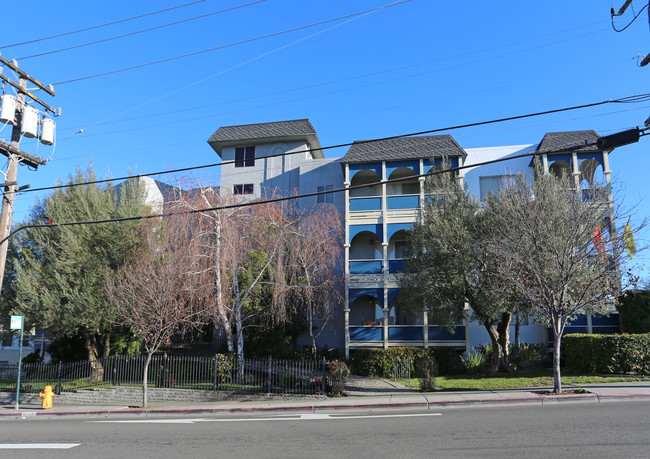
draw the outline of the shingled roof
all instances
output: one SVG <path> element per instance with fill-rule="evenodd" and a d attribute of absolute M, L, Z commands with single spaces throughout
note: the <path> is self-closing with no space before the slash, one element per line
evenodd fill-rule
<path fill-rule="evenodd" d="M 223 147 L 231 146 L 248 142 L 253 143 L 276 142 L 302 140 L 306 140 L 311 144 L 312 148 L 320 148 L 320 144 L 314 128 L 308 119 L 293 120 L 220 127 L 207 141 L 220 156 Z"/>
<path fill-rule="evenodd" d="M 464 149 L 449 135 L 438 135 L 436 136 L 421 136 L 400 138 L 376 141 L 360 141 L 354 142 L 343 159 L 341 163 L 361 163 L 379 161 L 407 160 L 447 156 L 466 156 Z"/>
<path fill-rule="evenodd" d="M 594 130 L 585 130 L 583 131 L 576 131 L 554 132 L 547 133 L 542 140 L 537 148 L 536 153 L 542 153 L 562 152 L 575 151 L 584 152 L 601 151 L 595 144 L 600 137 Z"/>

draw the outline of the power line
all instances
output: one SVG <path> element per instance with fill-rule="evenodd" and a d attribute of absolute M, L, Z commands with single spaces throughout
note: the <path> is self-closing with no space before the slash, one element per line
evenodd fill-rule
<path fill-rule="evenodd" d="M 386 5 L 350 14 L 305 25 L 244 40 L 194 52 L 132 66 L 114 70 L 85 76 L 54 83 L 54 85 L 61 85 L 84 80 L 136 69 L 158 64 L 222 49 L 265 39 L 317 26 L 344 19 L 362 15 L 390 7 L 410 2 L 413 0 L 403 0 Z"/>
<path fill-rule="evenodd" d="M 612 99 L 591 103 L 554 109 L 526 114 L 452 126 L 385 137 L 350 142 L 315 148 L 310 148 L 301 150 L 266 156 L 263 158 L 270 158 L 298 154 L 309 153 L 320 150 L 327 150 L 350 146 L 354 144 L 362 144 L 416 136 L 485 125 L 528 118 L 598 106 L 613 103 L 635 103 L 644 102 L 650 100 L 650 93 L 628 96 L 617 99 Z M 29 189 L 21 192 L 23 193 L 50 190 L 80 186 L 98 184 L 134 178 L 148 177 L 158 175 L 195 170 L 232 164 L 238 162 L 234 160 L 210 164 L 155 172 L 122 177 L 84 182 Z"/>
<path fill-rule="evenodd" d="M 640 9 L 640 10 L 633 18 L 628 24 L 621 29 L 617 29 L 614 23 L 614 19 L 615 13 L 614 15 L 613 10 L 612 8 L 611 20 L 612 28 L 617 32 L 622 32 L 627 29 L 630 25 L 632 25 L 644 10 L 650 6 L 650 2 Z"/>
<path fill-rule="evenodd" d="M 89 27 L 67 32 L 31 40 L 7 45 L 0 47 L 0 49 L 4 49 L 47 40 L 60 37 L 87 31 L 112 25 L 137 19 L 184 7 L 207 1 L 205 0 L 198 0 L 192 2 L 144 14 L 127 18 Z"/>
<path fill-rule="evenodd" d="M 23 60 L 52 54 L 79 48 L 127 37 L 183 23 L 234 10 L 266 1 L 267 0 L 257 0 L 249 3 L 243 4 L 232 7 L 197 16 L 190 18 L 177 21 L 131 32 L 115 36 L 93 41 L 67 47 L 31 55 L 17 58 L 19 60 Z"/>
<path fill-rule="evenodd" d="M 0 242 L 1 244 L 20 231 L 31 228 L 47 228 L 112 223 L 167 217 L 179 215 L 189 215 L 207 212 L 225 210 L 287 201 L 341 192 L 380 185 L 384 183 L 395 183 L 428 176 L 460 171 L 466 169 L 473 168 L 526 157 L 537 156 L 541 154 L 553 154 L 567 152 L 598 145 L 597 143 L 586 143 L 582 145 L 558 150 L 525 153 L 472 164 L 439 170 L 435 170 L 422 174 L 418 174 L 376 182 L 350 186 L 331 190 L 320 191 L 298 195 L 284 196 L 282 197 L 231 204 L 200 209 L 194 209 L 178 212 L 165 212 L 157 214 L 129 217 L 120 217 L 111 219 L 41 224 L 31 224 L 22 226 L 14 230 Z"/>

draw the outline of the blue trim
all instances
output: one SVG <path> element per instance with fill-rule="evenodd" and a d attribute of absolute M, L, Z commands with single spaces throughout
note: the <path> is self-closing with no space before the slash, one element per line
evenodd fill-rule
<path fill-rule="evenodd" d="M 573 321 L 569 322 L 567 322 L 567 327 L 580 326 L 587 326 L 587 319 L 585 315 L 583 314 L 579 314 Z"/>
<path fill-rule="evenodd" d="M 566 162 L 571 169 L 572 169 L 572 155 L 570 154 L 547 154 L 548 165 L 549 169 L 555 162 L 562 161 Z"/>
<path fill-rule="evenodd" d="M 367 225 L 349 225 L 349 231 L 348 229 L 349 237 L 348 244 L 352 241 L 356 235 L 362 232 L 367 231 L 371 232 L 377 236 L 380 241 L 383 241 L 383 224 L 369 224 Z"/>
<path fill-rule="evenodd" d="M 602 166 L 604 161 L 602 152 L 587 152 L 585 153 L 577 153 L 578 164 L 580 165 L 583 161 L 590 159 L 594 159 L 595 160 Z"/>
<path fill-rule="evenodd" d="M 379 326 L 379 327 L 349 327 L 350 341 L 383 341 L 383 327 Z"/>
<path fill-rule="evenodd" d="M 392 223 L 387 225 L 387 238 L 389 242 L 390 240 L 395 233 L 401 230 L 409 230 L 413 227 L 413 223 Z"/>
<path fill-rule="evenodd" d="M 600 326 L 596 327 L 592 327 L 593 333 L 594 334 L 613 334 L 620 333 L 620 328 L 616 326 Z"/>
<path fill-rule="evenodd" d="M 349 304 L 351 305 L 355 300 L 364 295 L 368 295 L 373 297 L 378 300 L 383 307 L 384 294 L 382 288 L 356 288 L 348 290 L 348 294 Z"/>
<path fill-rule="evenodd" d="M 411 169 L 416 175 L 419 175 L 419 161 L 400 161 L 396 162 L 386 162 L 386 177 L 389 178 L 392 173 L 399 168 L 404 167 Z"/>
<path fill-rule="evenodd" d="M 355 198 L 349 200 L 350 204 L 350 211 L 368 211 L 381 210 L 381 197 L 370 197 L 368 198 Z"/>
<path fill-rule="evenodd" d="M 617 313 L 613 313 L 609 315 L 596 315 L 592 316 L 592 327 L 613 326 L 617 327 L 620 325 L 619 314 Z"/>
<path fill-rule="evenodd" d="M 388 304 L 390 305 L 400 294 L 400 290 L 397 288 L 389 288 L 388 291 Z"/>
<path fill-rule="evenodd" d="M 376 261 L 350 261 L 350 274 L 380 274 L 382 271 L 382 260 Z"/>
<path fill-rule="evenodd" d="M 426 158 L 423 162 L 424 173 L 427 173 L 434 167 L 442 164 L 442 158 L 436 158 L 432 161 Z M 450 167 L 455 168 L 459 167 L 459 157 L 455 156 L 453 157 L 449 157 L 448 160 L 450 164 Z"/>
<path fill-rule="evenodd" d="M 388 264 L 389 273 L 393 273 L 402 272 L 404 271 L 405 264 L 404 260 L 390 260 L 389 259 Z"/>
<path fill-rule="evenodd" d="M 382 163 L 369 163 L 367 164 L 349 164 L 349 171 L 350 175 L 349 179 L 351 183 L 354 176 L 358 172 L 365 170 L 369 170 L 374 171 L 378 176 L 380 180 L 382 177 Z"/>
<path fill-rule="evenodd" d="M 465 340 L 465 326 L 458 326 L 454 327 L 453 332 L 444 327 L 431 327 L 430 325 L 428 332 L 428 339 L 431 341 L 460 341 Z"/>
<path fill-rule="evenodd" d="M 406 196 L 391 196 L 387 197 L 387 209 L 416 209 L 420 207 L 419 200 L 419 196 L 415 195 L 410 195 Z"/>
<path fill-rule="evenodd" d="M 423 341 L 423 327 L 421 326 L 406 327 L 402 326 L 389 326 L 388 331 L 388 339 L 396 341 Z"/>

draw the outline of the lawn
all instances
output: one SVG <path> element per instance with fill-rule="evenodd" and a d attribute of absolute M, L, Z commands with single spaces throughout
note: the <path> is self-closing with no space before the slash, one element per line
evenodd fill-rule
<path fill-rule="evenodd" d="M 462 375 L 440 376 L 435 378 L 435 385 L 437 389 L 445 391 L 490 390 L 512 389 L 547 386 L 553 386 L 553 378 L 552 369 L 523 372 L 519 372 L 490 376 Z M 601 383 L 611 383 L 643 381 L 648 379 L 633 376 L 627 377 L 587 375 L 580 375 L 562 374 L 562 385 L 579 385 Z M 408 380 L 398 380 L 401 384 L 408 385 Z M 417 382 L 412 380 L 411 385 L 417 388 Z"/>

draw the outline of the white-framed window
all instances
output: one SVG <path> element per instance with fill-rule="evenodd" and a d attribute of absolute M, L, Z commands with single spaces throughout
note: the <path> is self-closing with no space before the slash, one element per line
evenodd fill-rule
<path fill-rule="evenodd" d="M 233 194 L 235 195 L 252 194 L 254 193 L 254 184 L 236 184 L 234 185 L 233 186 Z"/>
<path fill-rule="evenodd" d="M 317 202 L 320 203 L 333 203 L 333 193 L 327 193 L 329 194 L 325 194 L 317 195 Z M 317 186 L 317 192 L 321 192 L 330 191 L 334 189 L 333 185 L 326 185 L 324 186 Z"/>
<path fill-rule="evenodd" d="M 255 146 L 247 146 L 245 147 L 236 147 L 235 152 L 235 167 L 253 167 L 255 164 Z"/>
<path fill-rule="evenodd" d="M 512 179 L 512 177 L 508 175 L 498 175 L 496 176 L 485 176 L 479 178 L 480 192 L 480 197 L 481 201 L 485 200 L 490 193 L 494 194 L 498 196 L 500 191 L 506 187 L 508 183 L 508 181 Z"/>

